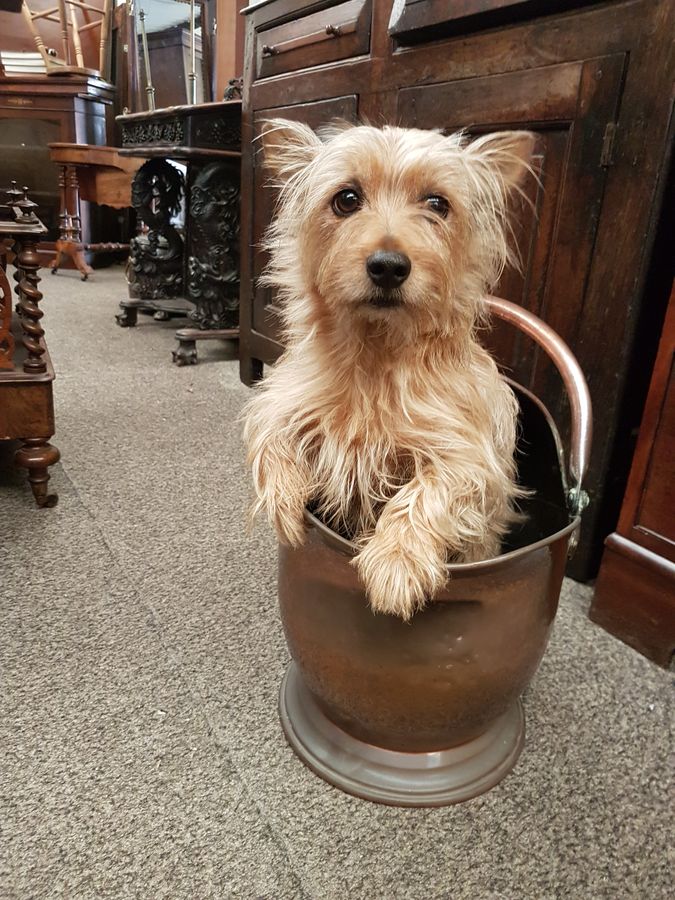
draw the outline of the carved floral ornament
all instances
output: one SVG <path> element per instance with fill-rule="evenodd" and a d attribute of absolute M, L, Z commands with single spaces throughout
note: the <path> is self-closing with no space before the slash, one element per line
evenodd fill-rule
<path fill-rule="evenodd" d="M 134 145 L 151 144 L 163 142 L 176 144 L 184 142 L 184 126 L 182 121 L 178 119 L 170 119 L 156 122 L 141 122 L 133 124 L 124 124 L 122 128 L 122 144 L 127 145 Z"/>

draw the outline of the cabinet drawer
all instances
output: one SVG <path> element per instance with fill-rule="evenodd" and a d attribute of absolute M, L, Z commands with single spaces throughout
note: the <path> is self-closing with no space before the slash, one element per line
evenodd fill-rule
<path fill-rule="evenodd" d="M 400 44 L 412 44 L 422 41 L 434 40 L 488 28 L 498 28 L 531 18 L 562 12 L 596 3 L 598 0 L 404 0 L 393 5 L 389 29 L 390 35 Z"/>
<path fill-rule="evenodd" d="M 340 60 L 367 53 L 370 45 L 371 0 L 348 0 L 307 15 L 267 28 L 256 30 L 255 49 L 255 72 L 258 79 Z"/>

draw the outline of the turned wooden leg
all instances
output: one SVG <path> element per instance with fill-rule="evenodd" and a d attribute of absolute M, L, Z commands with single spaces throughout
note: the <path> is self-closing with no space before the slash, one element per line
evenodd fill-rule
<path fill-rule="evenodd" d="M 89 275 L 93 274 L 93 270 L 86 262 L 84 257 L 81 230 L 79 187 L 76 166 L 61 165 L 59 173 L 59 182 L 61 194 L 60 234 L 59 239 L 56 243 L 56 255 L 50 265 L 52 274 L 56 274 L 60 265 L 63 256 L 69 256 L 80 273 L 83 281 L 87 280 Z"/>
<path fill-rule="evenodd" d="M 27 352 L 23 367 L 25 373 L 33 374 L 46 372 L 46 362 L 43 358 L 45 352 L 44 333 L 41 323 L 43 313 L 39 306 L 43 295 L 37 287 L 41 280 L 38 274 L 40 265 L 35 236 L 25 235 L 18 239 L 16 244 L 17 254 L 17 274 L 21 276 L 16 289 L 19 297 L 18 310 L 22 331 L 22 342 Z"/>
<path fill-rule="evenodd" d="M 61 264 L 62 256 L 61 242 L 60 240 L 56 242 L 56 254 L 54 258 L 51 262 L 49 266 L 52 274 L 56 274 Z"/>
<path fill-rule="evenodd" d="M 15 458 L 16 464 L 28 470 L 28 477 L 36 503 L 39 507 L 50 508 L 55 506 L 58 501 L 58 494 L 48 494 L 47 486 L 50 476 L 47 468 L 56 463 L 60 458 L 60 451 L 48 442 L 48 438 L 25 438 L 22 446 L 16 451 Z"/>

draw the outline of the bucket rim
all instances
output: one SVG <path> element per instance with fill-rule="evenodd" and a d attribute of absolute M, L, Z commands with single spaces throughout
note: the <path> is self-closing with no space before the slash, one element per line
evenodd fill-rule
<path fill-rule="evenodd" d="M 446 564 L 447 575 L 492 571 L 507 565 L 513 561 L 554 543 L 564 538 L 569 538 L 579 527 L 581 520 L 580 515 L 573 516 L 566 526 L 553 534 L 520 548 L 515 549 L 491 559 L 464 563 L 450 563 Z M 343 555 L 353 557 L 357 555 L 358 549 L 355 543 L 342 537 L 318 519 L 315 515 L 305 508 L 304 513 L 304 520 L 309 527 L 315 529 L 325 544 Z"/>

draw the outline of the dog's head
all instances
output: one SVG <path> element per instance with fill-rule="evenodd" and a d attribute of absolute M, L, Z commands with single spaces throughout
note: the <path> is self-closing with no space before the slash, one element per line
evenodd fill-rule
<path fill-rule="evenodd" d="M 437 132 L 390 127 L 334 126 L 316 134 L 305 125 L 285 120 L 270 120 L 263 129 L 264 158 L 279 192 L 278 216 L 267 237 L 271 258 L 267 281 L 278 287 L 287 301 L 286 317 L 291 328 L 295 317 L 306 322 L 328 315 L 334 321 L 377 323 L 379 332 L 391 328 L 404 335 L 441 330 L 450 334 L 472 327 L 481 310 L 480 297 L 495 284 L 511 255 L 508 245 L 506 216 L 509 197 L 526 176 L 535 138 L 528 132 L 500 132 L 469 142 L 461 135 L 445 136 Z"/>

